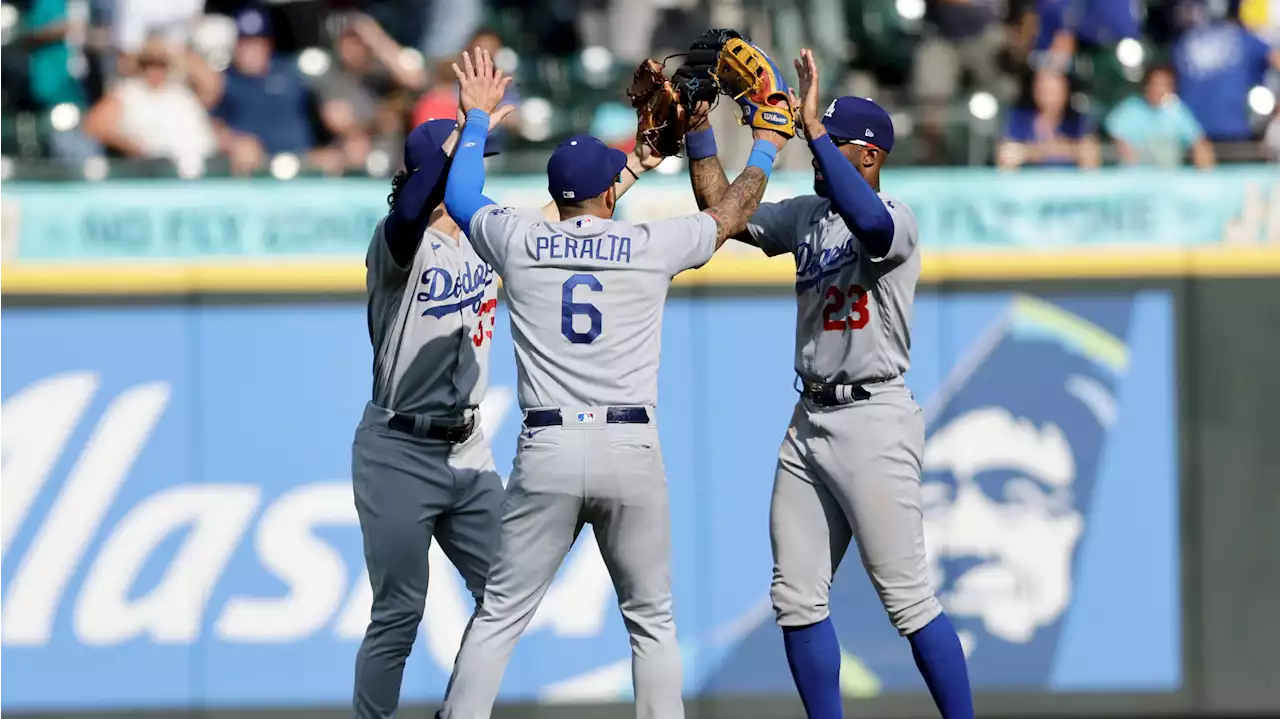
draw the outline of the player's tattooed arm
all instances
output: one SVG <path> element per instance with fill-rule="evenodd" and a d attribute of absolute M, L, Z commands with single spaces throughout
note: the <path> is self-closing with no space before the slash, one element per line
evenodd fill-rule
<path fill-rule="evenodd" d="M 719 203 L 731 185 L 717 156 L 713 156 L 689 161 L 689 171 L 694 194 L 699 210 L 705 210 Z"/>
<path fill-rule="evenodd" d="M 758 208 L 769 178 L 760 167 L 748 166 L 743 171 L 725 191 L 719 202 L 704 211 L 716 220 L 717 228 L 716 249 L 720 248 L 726 239 L 745 233 L 748 221 Z"/>

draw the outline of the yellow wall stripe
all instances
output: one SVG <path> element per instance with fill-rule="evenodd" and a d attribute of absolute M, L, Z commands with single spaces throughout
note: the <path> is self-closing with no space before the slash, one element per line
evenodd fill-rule
<path fill-rule="evenodd" d="M 166 295 L 196 293 L 356 293 L 364 290 L 364 267 L 361 261 L 335 261 L 156 263 L 6 263 L 0 270 L 0 291 L 5 295 L 64 296 L 87 295 Z M 1246 246 L 1193 249 L 1054 251 L 1004 251 L 924 254 L 921 282 L 1067 279 L 1280 276 L 1280 247 Z M 675 282 L 680 286 L 786 286 L 794 280 L 791 257 L 764 258 L 729 254 L 718 256 L 704 268 L 681 275 Z"/>

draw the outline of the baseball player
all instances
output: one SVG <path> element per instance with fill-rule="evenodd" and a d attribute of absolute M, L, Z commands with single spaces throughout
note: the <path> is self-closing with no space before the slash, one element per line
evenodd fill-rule
<path fill-rule="evenodd" d="M 503 491 L 486 439 L 478 429 L 477 409 L 487 390 L 488 356 L 497 305 L 495 275 L 441 207 L 447 170 L 460 131 L 452 120 L 431 120 L 414 129 L 405 143 L 405 170 L 394 179 L 388 215 L 376 226 L 367 255 L 368 326 L 374 350 L 372 401 L 367 404 L 353 443 L 352 477 L 373 599 L 371 620 L 356 660 L 354 706 L 357 717 L 391 717 L 398 706 L 403 669 L 422 619 L 428 582 L 428 552 L 433 535 L 462 575 L 470 592 L 479 601 L 498 534 Z M 614 189 L 619 195 L 661 159 L 631 155 L 625 180 Z M 512 108 L 503 107 L 488 119 L 498 123 Z M 554 203 L 542 209 L 557 218 Z"/>
<path fill-rule="evenodd" d="M 468 234 L 478 253 L 504 277 L 518 366 L 518 396 L 524 419 L 503 511 L 501 535 L 484 598 L 464 638 L 440 715 L 448 719 L 489 717 L 512 650 L 584 524 L 591 523 L 612 578 L 631 641 L 636 715 L 647 718 L 678 719 L 683 716 L 681 661 L 672 612 L 668 499 L 655 415 L 661 320 L 669 283 L 677 273 L 703 265 L 728 236 L 741 231 L 761 198 L 776 152 L 786 139 L 770 130 L 759 130 L 752 160 L 714 208 L 694 215 L 637 225 L 613 220 L 615 178 L 625 171 L 626 155 L 585 134 L 559 144 L 548 163 L 548 187 L 559 209 L 559 222 L 495 204 L 482 195 L 484 172 L 481 156 L 490 115 L 503 95 L 486 54 L 473 63 L 464 57 L 465 70 L 457 68 L 467 122 L 445 192 L 445 208 Z"/>
<path fill-rule="evenodd" d="M 839 681 L 841 651 L 827 611 L 830 581 L 854 536 L 863 563 L 893 624 L 909 641 L 918 667 L 942 715 L 948 719 L 973 716 L 965 658 L 958 638 L 932 591 L 926 563 L 920 489 L 924 433 L 922 413 L 902 379 L 908 368 L 912 304 L 920 267 L 917 224 L 908 206 L 880 192 L 880 170 L 893 145 L 894 129 L 889 115 L 873 101 L 855 97 L 839 97 L 819 117 L 817 70 L 807 49 L 796 63 L 800 78 L 800 118 L 814 158 L 815 194 L 762 205 L 738 239 L 755 245 L 771 256 L 789 252 L 795 256 L 797 311 L 795 367 L 802 391 L 780 451 L 771 504 L 770 530 L 774 561 L 771 597 L 794 679 L 809 718 L 842 717 Z M 708 126 L 686 136 L 692 183 L 701 207 L 717 203 L 727 185 Z"/>

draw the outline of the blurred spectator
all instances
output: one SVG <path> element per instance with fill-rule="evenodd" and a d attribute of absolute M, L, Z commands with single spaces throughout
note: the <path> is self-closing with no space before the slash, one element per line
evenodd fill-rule
<path fill-rule="evenodd" d="M 112 18 L 112 41 L 119 54 L 117 60 L 117 73 L 128 75 L 136 71 L 135 55 L 140 51 L 149 37 L 158 35 L 178 48 L 187 43 L 204 8 L 204 0 L 116 0 Z"/>
<path fill-rule="evenodd" d="M 428 15 L 428 20 L 421 48 L 426 57 L 435 60 L 455 57 L 467 46 L 463 43 L 468 37 L 472 37 L 481 23 L 483 15 L 483 0 L 431 0 L 426 4 Z"/>
<path fill-rule="evenodd" d="M 958 97 L 962 81 L 967 74 L 975 89 L 991 92 L 1002 102 L 1009 102 L 1017 89 L 999 67 L 999 61 L 1006 44 L 1006 34 L 1002 24 L 1002 0 L 931 0 L 928 30 L 916 50 L 911 79 L 914 98 L 922 105 L 921 139 L 929 145 L 927 155 L 940 161 L 944 154 L 941 146 L 943 126 L 953 101 Z"/>
<path fill-rule="evenodd" d="M 1079 15 L 1074 29 L 1077 58 L 1085 60 L 1077 66 L 1086 81 L 1094 106 L 1101 112 L 1106 112 L 1130 92 L 1131 84 L 1126 78 L 1125 71 L 1118 48 L 1123 41 L 1135 41 L 1141 37 L 1141 4 L 1135 0 L 1078 0 Z"/>
<path fill-rule="evenodd" d="M 1280 46 L 1280 0 L 1241 0 L 1239 8 L 1239 17 L 1242 25 L 1273 46 Z"/>
<path fill-rule="evenodd" d="M 48 113 L 52 130 L 48 137 L 50 153 L 56 157 L 77 162 L 99 154 L 101 149 L 76 121 L 87 104 L 87 93 L 83 81 L 89 67 L 84 51 L 88 9 L 83 0 L 33 0 L 24 19 L 24 27 L 18 35 L 21 47 L 28 51 L 26 82 L 30 104 Z"/>
<path fill-rule="evenodd" d="M 1088 118 L 1069 107 L 1069 85 L 1065 75 L 1051 70 L 1042 70 L 1036 73 L 1033 83 L 1034 108 L 1013 110 L 1010 114 L 1004 136 L 997 150 L 997 165 L 1003 169 L 1013 169 L 1024 166 L 1077 166 L 1081 168 L 1094 168 L 1100 165 L 1100 148 Z"/>
<path fill-rule="evenodd" d="M 420 97 L 414 108 L 413 115 L 414 126 L 431 119 L 451 119 L 456 116 L 458 108 L 457 81 L 452 69 L 453 58 L 438 63 L 434 81 L 430 89 Z M 519 127 L 519 108 L 521 101 L 517 83 L 511 82 L 502 103 L 515 105 L 517 110 L 509 115 L 491 135 L 494 141 L 500 147 L 506 142 L 506 130 L 513 130 Z M 479 47 L 488 50 L 491 55 L 497 59 L 504 46 L 498 34 L 494 30 L 480 29 L 464 47 L 470 48 Z"/>
<path fill-rule="evenodd" d="M 1031 66 L 1035 69 L 1049 69 L 1067 73 L 1076 49 L 1076 38 L 1074 32 L 1078 19 L 1078 10 L 1074 0 L 1035 0 L 1033 11 L 1022 24 L 1026 29 L 1034 31 L 1034 39 L 1032 43 Z"/>
<path fill-rule="evenodd" d="M 315 83 L 321 104 L 321 118 L 327 131 L 336 138 L 347 168 L 363 167 L 370 151 L 376 147 L 393 155 L 402 141 L 401 110 L 393 103 L 393 95 L 402 89 L 420 93 L 426 85 L 421 56 L 415 51 L 403 48 L 385 33 L 375 20 L 365 15 L 354 13 L 345 18 L 335 45 L 336 64 Z"/>
<path fill-rule="evenodd" d="M 1250 90 L 1263 83 L 1269 65 L 1280 68 L 1280 53 L 1235 22 L 1228 20 L 1210 20 L 1205 5 L 1197 1 L 1182 4 L 1183 22 L 1188 28 L 1175 44 L 1172 53 L 1178 77 L 1179 94 L 1203 127 L 1209 138 L 1215 141 L 1245 141 L 1253 138 L 1248 101 Z"/>
<path fill-rule="evenodd" d="M 1131 97 L 1120 103 L 1106 119 L 1106 129 L 1115 142 L 1120 161 L 1125 164 L 1144 164 L 1171 167 L 1181 165 L 1190 149 L 1193 164 L 1203 169 L 1211 168 L 1215 161 L 1213 148 L 1200 125 L 1175 92 L 1175 77 L 1172 67 L 1167 65 L 1155 65 L 1146 72 L 1143 83 L 1143 95 Z"/>
<path fill-rule="evenodd" d="M 231 66 L 225 74 L 222 92 L 214 112 L 220 145 L 230 158 L 233 172 L 244 174 L 261 168 L 267 156 L 286 152 L 302 155 L 313 148 L 314 140 L 309 121 L 310 96 L 293 61 L 275 55 L 271 28 L 266 14 L 254 7 L 241 12 L 237 18 L 238 33 Z"/>
<path fill-rule="evenodd" d="M 456 117 L 459 106 L 456 83 L 456 77 L 452 69 L 452 60 L 438 62 L 431 87 L 416 101 L 412 115 L 413 127 L 432 119 L 448 119 Z"/>
<path fill-rule="evenodd" d="M 124 78 L 89 111 L 84 124 L 85 131 L 106 146 L 128 157 L 141 158 L 167 158 L 182 167 L 199 164 L 217 152 L 218 144 L 207 110 L 217 100 L 218 80 L 201 61 L 193 59 L 187 63 L 186 82 L 176 76 L 170 44 L 157 36 L 148 41 L 136 56 L 138 76 Z"/>
<path fill-rule="evenodd" d="M 29 49 L 28 74 L 32 101 L 41 108 L 51 108 L 60 104 L 68 103 L 82 108 L 86 102 L 86 95 L 80 80 L 72 70 L 72 57 L 80 51 L 71 41 L 72 23 L 69 17 L 67 0 L 34 0 L 24 18 L 27 29 L 21 36 L 22 43 Z M 84 28 L 80 27 L 79 34 L 83 35 Z M 83 56 L 80 60 L 83 69 Z"/>

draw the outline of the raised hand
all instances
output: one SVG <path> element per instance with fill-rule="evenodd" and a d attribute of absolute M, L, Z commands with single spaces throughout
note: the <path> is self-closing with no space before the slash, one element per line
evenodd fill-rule
<path fill-rule="evenodd" d="M 819 105 L 819 79 L 817 65 L 810 49 L 804 47 L 801 51 L 801 57 L 793 61 L 798 77 L 799 94 L 792 92 L 792 110 L 798 112 L 807 136 L 811 127 L 820 124 Z"/>
<path fill-rule="evenodd" d="M 665 158 L 661 155 L 654 151 L 646 141 L 641 130 L 638 127 L 635 145 L 633 152 L 643 170 L 652 170 L 662 163 Z"/>
<path fill-rule="evenodd" d="M 452 68 L 459 81 L 459 94 L 461 110 L 465 113 L 473 109 L 479 109 L 493 116 L 498 108 L 512 78 L 504 75 L 502 71 L 494 67 L 490 53 L 486 50 L 478 47 L 471 53 L 463 52 L 463 67 L 454 62 Z"/>

